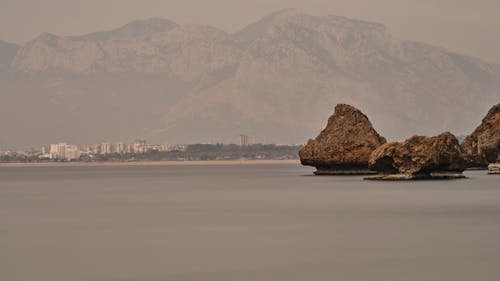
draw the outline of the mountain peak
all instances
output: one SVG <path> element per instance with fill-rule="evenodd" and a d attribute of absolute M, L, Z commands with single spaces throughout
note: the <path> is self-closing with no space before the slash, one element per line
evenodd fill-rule
<path fill-rule="evenodd" d="M 270 25 L 283 24 L 285 23 L 294 21 L 305 18 L 316 18 L 313 16 L 311 16 L 298 10 L 294 8 L 288 8 L 290 9 L 285 9 L 276 11 L 269 14 L 265 16 L 260 20 L 256 23 L 260 23 L 263 25 Z"/>
<path fill-rule="evenodd" d="M 159 18 L 148 18 L 150 19 L 140 20 L 136 20 L 129 23 L 118 29 L 117 30 L 131 29 L 140 30 L 148 29 L 158 31 L 163 31 L 166 29 L 170 29 L 171 27 L 176 25 L 177 24 L 167 19 Z"/>
<path fill-rule="evenodd" d="M 157 32 L 164 32 L 168 31 L 178 25 L 176 23 L 167 19 L 157 18 L 151 18 L 144 20 L 137 20 L 130 22 L 123 26 L 119 28 L 112 30 L 101 32 L 91 33 L 84 35 L 71 37 L 71 39 L 78 40 L 106 41 L 107 40 L 119 40 L 142 39 L 146 38 Z"/>
<path fill-rule="evenodd" d="M 289 22 L 306 15 L 302 13 L 295 9 L 291 8 L 292 9 L 285 9 L 274 12 L 268 15 L 256 22 L 233 34 L 233 37 L 238 41 L 245 44 L 253 41 L 260 36 L 267 30 L 272 26 Z"/>
<path fill-rule="evenodd" d="M 264 18 L 275 18 L 273 19 L 280 18 L 287 18 L 294 17 L 298 16 L 305 15 L 304 13 L 297 9 L 293 8 L 286 8 L 288 9 L 284 9 L 273 12 Z"/>
<path fill-rule="evenodd" d="M 321 16 L 315 16 L 304 13 L 296 9 L 284 9 L 272 13 L 264 17 L 258 21 L 233 34 L 233 36 L 239 43 L 247 44 L 254 41 L 270 30 L 279 27 L 279 29 L 288 30 L 294 30 L 294 28 L 288 25 L 295 25 L 303 28 L 307 28 L 311 30 L 315 30 L 326 27 L 330 29 L 339 31 L 342 30 L 356 33 L 356 31 L 367 32 L 373 31 L 380 32 L 388 32 L 386 27 L 382 24 L 358 20 L 333 15 Z"/>
<path fill-rule="evenodd" d="M 46 32 L 44 32 L 42 33 L 34 39 L 33 38 L 32 42 L 42 42 L 47 45 L 49 46 L 53 46 L 57 45 L 57 41 L 61 38 L 60 37 L 54 34 Z"/>

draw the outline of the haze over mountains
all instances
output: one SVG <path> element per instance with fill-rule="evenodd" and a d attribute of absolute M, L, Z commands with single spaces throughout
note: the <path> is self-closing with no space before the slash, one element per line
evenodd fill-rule
<path fill-rule="evenodd" d="M 7 68 L 9 67 L 19 48 L 19 46 L 0 40 L 0 69 Z"/>
<path fill-rule="evenodd" d="M 235 142 L 240 133 L 267 137 L 268 142 L 291 143 L 304 143 L 321 129 L 337 103 L 349 103 L 359 108 L 369 116 L 376 129 L 389 139 L 402 139 L 415 133 L 434 134 L 447 130 L 460 134 L 472 132 L 491 105 L 500 102 L 500 66 L 425 44 L 394 38 L 384 25 L 334 16 L 316 17 L 288 9 L 272 14 L 234 34 L 203 25 L 179 25 L 163 18 L 135 21 L 115 30 L 65 38 L 47 32 L 20 47 L 0 42 L 0 147 L 39 145 L 59 141 L 87 143 L 144 137 L 153 142 L 189 143 L 200 142 Z"/>

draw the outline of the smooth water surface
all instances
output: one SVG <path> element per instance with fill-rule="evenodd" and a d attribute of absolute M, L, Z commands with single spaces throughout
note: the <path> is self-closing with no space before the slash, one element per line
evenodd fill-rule
<path fill-rule="evenodd" d="M 244 164 L 240 165 L 222 165 L 107 167 L 40 167 L 0 169 L 0 281 L 79 281 L 150 280 L 257 281 L 408 280 L 467 280 L 500 280 L 500 176 L 487 176 L 484 171 L 467 172 L 469 179 L 450 181 L 394 182 L 368 182 L 359 177 L 311 177 L 312 170 L 293 164 Z"/>

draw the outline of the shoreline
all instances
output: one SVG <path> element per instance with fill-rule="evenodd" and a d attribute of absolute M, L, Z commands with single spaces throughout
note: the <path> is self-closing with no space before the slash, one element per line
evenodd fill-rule
<path fill-rule="evenodd" d="M 276 164 L 300 164 L 300 160 L 295 160 L 216 160 L 172 161 L 148 161 L 126 162 L 50 162 L 28 163 L 0 163 L 0 168 L 15 168 L 38 167 L 115 167 L 138 166 L 191 166 L 214 165 L 253 165 Z"/>

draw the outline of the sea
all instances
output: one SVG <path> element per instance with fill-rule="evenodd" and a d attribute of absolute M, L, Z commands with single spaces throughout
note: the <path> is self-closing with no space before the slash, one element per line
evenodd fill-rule
<path fill-rule="evenodd" d="M 360 176 L 312 176 L 313 169 L 295 163 L 232 164 L 128 166 L 2 167 L 0 171 L 0 281 L 192 281 L 336 281 L 389 280 L 442 281 L 500 280 L 500 176 L 487 175 L 485 171 L 466 171 L 467 179 L 443 181 L 387 182 L 364 181 Z"/>

